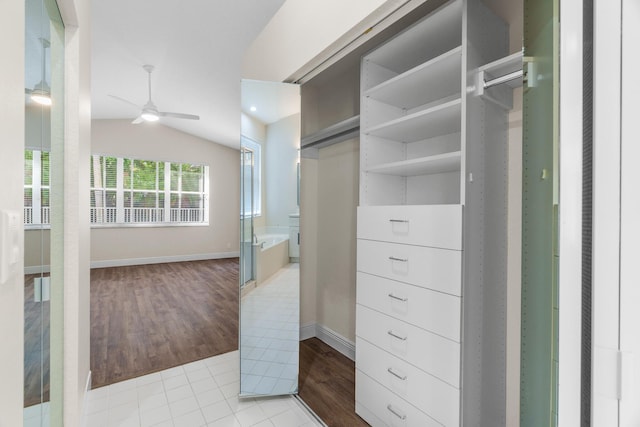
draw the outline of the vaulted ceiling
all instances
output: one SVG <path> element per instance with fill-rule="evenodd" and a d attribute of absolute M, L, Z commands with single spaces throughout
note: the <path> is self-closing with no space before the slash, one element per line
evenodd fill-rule
<path fill-rule="evenodd" d="M 166 125 L 224 145 L 238 147 L 240 130 L 240 80 L 243 56 L 248 47 L 282 5 L 285 0 L 191 0 L 187 2 L 171 0 L 93 0 L 92 5 L 92 113 L 94 119 L 134 119 L 141 112 L 132 106 L 107 95 L 115 95 L 141 106 L 147 102 L 147 75 L 142 66 L 147 63 L 156 66 L 152 76 L 152 90 L 153 100 L 159 110 L 200 115 L 200 121 L 162 118 L 161 122 Z M 144 122 L 138 126 L 152 125 Z"/>

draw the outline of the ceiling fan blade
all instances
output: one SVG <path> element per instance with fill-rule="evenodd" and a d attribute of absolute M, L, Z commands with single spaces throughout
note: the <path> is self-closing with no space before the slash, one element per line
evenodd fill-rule
<path fill-rule="evenodd" d="M 131 124 L 139 124 L 143 122 L 144 121 L 142 117 L 143 116 L 139 116 L 131 122 L 133 123 Z"/>
<path fill-rule="evenodd" d="M 158 116 L 163 117 L 167 117 L 178 118 L 185 119 L 198 120 L 201 118 L 197 115 L 180 113 L 166 112 L 157 112 Z"/>
<path fill-rule="evenodd" d="M 134 107 L 139 110 L 143 108 L 143 107 L 137 105 L 123 98 L 113 95 L 109 94 L 108 96 L 115 99 L 128 104 Z"/>

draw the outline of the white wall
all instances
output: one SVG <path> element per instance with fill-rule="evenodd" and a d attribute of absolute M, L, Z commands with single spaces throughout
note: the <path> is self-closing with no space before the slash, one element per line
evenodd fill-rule
<path fill-rule="evenodd" d="M 318 269 L 317 265 L 318 217 L 318 160 L 301 157 L 301 190 L 300 213 L 300 256 L 301 260 L 300 267 L 300 318 L 301 326 L 314 325 L 317 320 L 316 310 L 317 292 L 316 288 Z"/>
<path fill-rule="evenodd" d="M 0 50 L 3 56 L 3 63 L 10 66 L 0 67 L 0 96 L 2 100 L 0 104 L 0 115 L 2 122 L 0 129 L 1 150 L 0 161 L 0 178 L 4 184 L 0 201 L 0 210 L 10 210 L 22 212 L 23 196 L 22 181 L 19 177 L 23 176 L 24 152 L 24 38 L 25 7 L 23 2 L 3 2 L 0 23 L 2 34 L 0 38 Z M 18 265 L 6 283 L 0 283 L 0 334 L 3 338 L 2 349 L 0 355 L 0 427 L 22 426 L 23 386 L 23 319 L 24 289 L 22 252 L 23 248 L 23 235 L 19 233 L 20 252 Z"/>
<path fill-rule="evenodd" d="M 355 343 L 356 269 L 356 213 L 359 191 L 359 139 L 353 139 L 319 150 L 318 171 L 317 265 L 317 322 L 321 324 Z"/>
<path fill-rule="evenodd" d="M 310 61 L 379 7 L 384 4 L 386 0 L 351 0 L 347 2 L 339 0 L 287 0 L 246 52 L 243 68 L 243 77 L 260 80 L 283 81 Z"/>
<path fill-rule="evenodd" d="M 60 230 L 63 234 L 64 300 L 62 318 L 64 330 L 63 336 L 55 337 L 52 329 L 52 368 L 51 377 L 52 387 L 63 381 L 63 425 L 70 427 L 80 426 L 86 387 L 90 371 L 90 326 L 89 247 L 90 243 L 89 216 L 85 207 L 89 205 L 89 163 L 83 159 L 89 159 L 91 144 L 91 54 L 90 2 L 85 0 L 57 0 L 65 27 L 65 79 L 64 202 L 64 229 Z M 63 372 L 54 372 L 54 354 L 58 353 L 53 346 L 63 346 Z M 52 328 L 54 313 L 52 301 Z"/>
<path fill-rule="evenodd" d="M 91 260 L 98 265 L 115 260 L 154 258 L 158 260 L 174 256 L 197 257 L 213 257 L 236 256 L 239 248 L 239 154 L 237 150 L 202 139 L 156 123 L 132 125 L 129 120 L 94 120 L 92 130 L 92 153 L 129 157 L 150 160 L 189 162 L 208 165 L 210 175 L 209 226 L 92 228 L 91 233 Z"/>
<path fill-rule="evenodd" d="M 260 143 L 264 143 L 266 140 L 266 126 L 261 122 L 241 112 L 241 131 L 242 135 Z"/>
<path fill-rule="evenodd" d="M 267 141 L 263 151 L 264 159 L 264 171 L 265 191 L 262 196 L 266 201 L 266 221 L 268 227 L 289 227 L 289 214 L 299 212 L 297 201 L 297 173 L 298 149 L 300 145 L 300 114 L 298 113 L 280 120 L 267 126 Z"/>

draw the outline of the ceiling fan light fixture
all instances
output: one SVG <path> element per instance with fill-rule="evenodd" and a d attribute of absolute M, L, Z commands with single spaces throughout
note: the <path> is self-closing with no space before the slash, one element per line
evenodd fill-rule
<path fill-rule="evenodd" d="M 44 80 L 35 85 L 34 89 L 30 92 L 30 99 L 38 104 L 48 106 L 52 105 L 52 100 L 50 94 L 50 88 Z"/>
<path fill-rule="evenodd" d="M 159 116 L 155 113 L 146 111 L 141 114 L 141 118 L 145 121 L 150 122 L 154 122 L 159 120 Z"/>

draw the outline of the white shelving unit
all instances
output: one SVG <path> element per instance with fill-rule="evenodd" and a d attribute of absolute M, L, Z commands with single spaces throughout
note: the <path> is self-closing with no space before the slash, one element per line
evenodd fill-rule
<path fill-rule="evenodd" d="M 360 176 L 360 206 L 358 212 L 358 253 L 356 343 L 356 412 L 373 426 L 500 425 L 505 413 L 504 363 L 504 300 L 506 244 L 506 183 L 505 178 L 506 120 L 513 82 L 477 91 L 475 85 L 522 68 L 522 56 L 506 56 L 508 36 L 505 24 L 478 0 L 452 0 L 362 58 L 361 67 Z"/>
<path fill-rule="evenodd" d="M 423 203 L 426 199 L 431 203 L 460 203 L 461 185 L 460 174 L 463 151 L 460 138 L 462 126 L 462 1 L 455 1 L 365 56 L 362 61 L 361 92 L 361 180 L 360 201 L 362 205 L 384 204 L 400 200 L 402 204 Z M 452 198 L 449 192 L 445 195 L 437 188 L 422 197 L 425 189 L 425 180 L 442 183 L 439 187 L 456 188 L 457 197 Z M 390 200 L 387 196 L 389 192 L 394 193 Z"/>

